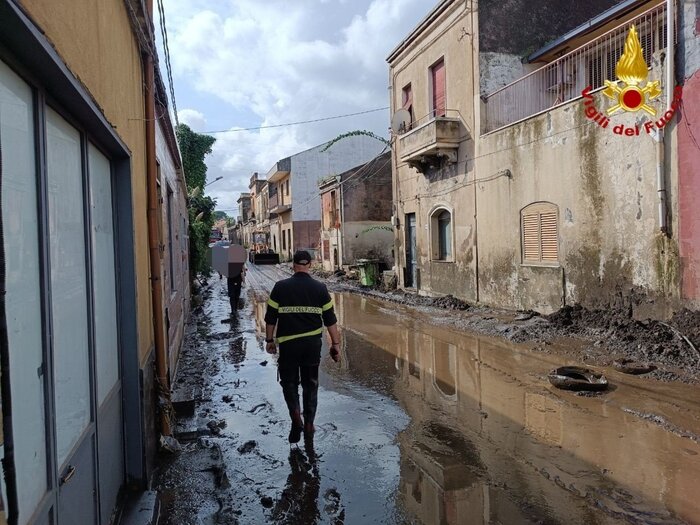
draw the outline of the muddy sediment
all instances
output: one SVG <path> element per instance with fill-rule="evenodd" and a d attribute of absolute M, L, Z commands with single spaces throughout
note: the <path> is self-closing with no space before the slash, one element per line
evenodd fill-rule
<path fill-rule="evenodd" d="M 502 337 L 518 343 L 533 343 L 538 350 L 546 352 L 554 351 L 555 343 L 563 338 L 578 338 L 581 344 L 565 345 L 570 354 L 576 348 L 583 363 L 607 366 L 618 358 L 652 365 L 656 368 L 646 376 L 660 381 L 700 382 L 700 311 L 681 310 L 666 322 L 651 319 L 641 320 L 633 319 L 627 309 L 590 310 L 578 305 L 564 307 L 551 315 L 543 316 L 533 311 L 517 312 L 472 305 L 451 296 L 427 297 L 400 290 L 385 290 L 361 286 L 357 280 L 341 276 L 321 274 L 331 289 L 340 292 L 353 293 L 401 304 L 425 309 L 428 314 L 431 309 L 448 311 L 447 316 L 433 312 L 437 322 L 487 335 Z"/>

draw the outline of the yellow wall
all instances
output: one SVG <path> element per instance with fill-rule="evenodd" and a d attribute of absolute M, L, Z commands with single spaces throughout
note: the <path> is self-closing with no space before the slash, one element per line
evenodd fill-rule
<path fill-rule="evenodd" d="M 110 123 L 131 152 L 136 264 L 139 356 L 142 363 L 152 345 L 151 300 L 146 209 L 147 203 L 145 135 L 143 81 L 140 55 L 137 43 L 131 29 L 124 0 L 74 0 L 59 2 L 52 0 L 21 0 L 22 5 L 52 43 L 69 68 L 88 89 Z"/>

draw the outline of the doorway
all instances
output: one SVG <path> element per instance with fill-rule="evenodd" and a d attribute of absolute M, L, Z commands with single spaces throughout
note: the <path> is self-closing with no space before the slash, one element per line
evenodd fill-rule
<path fill-rule="evenodd" d="M 406 264 L 404 276 L 404 286 L 408 288 L 418 287 L 417 278 L 417 274 L 416 253 L 417 249 L 416 232 L 416 218 L 415 213 L 406 214 L 405 225 L 406 223 Z"/>

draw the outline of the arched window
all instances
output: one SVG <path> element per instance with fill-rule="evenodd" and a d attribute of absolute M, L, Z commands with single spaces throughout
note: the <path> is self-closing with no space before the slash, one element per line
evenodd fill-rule
<path fill-rule="evenodd" d="M 523 263 L 546 264 L 556 265 L 559 261 L 558 216 L 558 209 L 556 205 L 546 202 L 539 202 L 528 205 L 521 210 L 521 233 L 522 259 Z"/>
<path fill-rule="evenodd" d="M 431 218 L 432 242 L 432 255 L 433 260 L 437 260 L 448 261 L 452 260 L 452 214 L 444 208 L 440 208 L 433 212 Z"/>

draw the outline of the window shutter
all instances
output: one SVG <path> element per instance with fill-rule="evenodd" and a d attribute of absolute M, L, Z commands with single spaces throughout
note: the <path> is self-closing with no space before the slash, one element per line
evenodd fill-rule
<path fill-rule="evenodd" d="M 412 97 L 412 89 L 411 84 L 409 84 L 403 88 L 402 95 L 402 108 L 410 111 L 413 102 Z"/>
<path fill-rule="evenodd" d="M 522 223 L 522 240 L 523 262 L 546 263 L 557 263 L 559 259 L 558 246 L 558 211 L 556 206 L 550 203 L 533 203 L 521 211 Z"/>
<path fill-rule="evenodd" d="M 445 92 L 446 74 L 444 61 L 442 60 L 431 68 L 432 77 L 433 99 L 433 115 L 436 117 L 445 116 L 446 105 Z"/>
<path fill-rule="evenodd" d="M 555 210 L 550 211 L 544 211 L 539 213 L 540 223 L 541 255 L 542 261 L 551 262 L 558 262 L 558 242 L 557 219 L 557 214 Z"/>
<path fill-rule="evenodd" d="M 523 252 L 525 261 L 540 261 L 539 214 L 537 212 L 533 213 L 523 214 Z"/>

